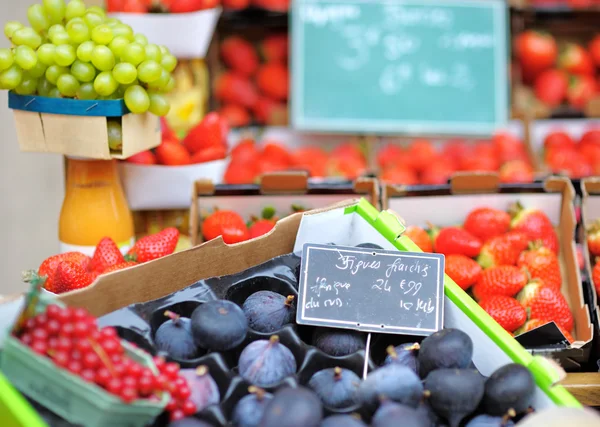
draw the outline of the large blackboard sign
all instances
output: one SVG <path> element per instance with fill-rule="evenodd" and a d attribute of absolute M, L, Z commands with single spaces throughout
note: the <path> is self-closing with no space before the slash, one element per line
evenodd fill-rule
<path fill-rule="evenodd" d="M 508 28 L 506 0 L 293 0 L 292 5 L 292 74 L 291 118 L 294 128 L 308 131 L 431 134 L 490 134 L 508 121 Z"/>
<path fill-rule="evenodd" d="M 307 243 L 303 247 L 297 316 L 297 323 L 374 332 L 416 335 L 429 335 L 443 327 L 444 283 L 444 256 L 439 254 L 390 251 L 365 248 L 311 244 Z"/>

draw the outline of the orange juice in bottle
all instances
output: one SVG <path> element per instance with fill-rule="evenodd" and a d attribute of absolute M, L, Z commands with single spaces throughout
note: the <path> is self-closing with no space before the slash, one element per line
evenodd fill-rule
<path fill-rule="evenodd" d="M 115 160 L 99 160 L 68 157 L 67 162 L 67 185 L 65 197 L 60 214 L 59 229 L 60 252 L 79 251 L 92 257 L 96 244 L 104 237 L 111 237 L 117 244 L 123 253 L 129 250 L 134 241 L 133 219 L 118 177 L 117 165 Z"/>

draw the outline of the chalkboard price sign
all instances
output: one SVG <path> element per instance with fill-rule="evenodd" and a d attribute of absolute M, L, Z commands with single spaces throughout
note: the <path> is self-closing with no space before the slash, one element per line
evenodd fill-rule
<path fill-rule="evenodd" d="M 402 252 L 365 248 L 311 244 L 307 243 L 303 248 L 299 290 L 299 306 L 297 312 L 297 323 L 374 332 L 415 335 L 430 335 L 443 327 L 444 283 L 444 256 L 440 254 Z"/>
<path fill-rule="evenodd" d="M 293 0 L 292 5 L 292 82 L 291 115 L 293 126 L 299 130 L 349 133 L 450 134 L 485 135 L 506 124 L 508 117 L 508 22 L 506 0 Z"/>

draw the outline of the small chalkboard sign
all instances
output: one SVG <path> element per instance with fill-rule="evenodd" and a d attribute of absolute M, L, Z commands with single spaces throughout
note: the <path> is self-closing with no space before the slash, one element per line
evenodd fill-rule
<path fill-rule="evenodd" d="M 370 332 L 429 336 L 443 327 L 444 285 L 444 256 L 440 254 L 403 252 L 354 247 L 323 245 L 306 243 L 303 248 L 299 290 L 299 303 L 296 323 L 358 330 Z"/>

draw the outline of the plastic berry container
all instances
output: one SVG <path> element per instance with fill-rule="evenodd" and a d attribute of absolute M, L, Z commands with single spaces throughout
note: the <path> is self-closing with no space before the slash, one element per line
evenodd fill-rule
<path fill-rule="evenodd" d="M 160 401 L 152 401 L 145 399 L 140 399 L 128 404 L 94 384 L 88 383 L 78 376 L 56 366 L 51 359 L 38 355 L 10 334 L 6 339 L 0 358 L 0 367 L 5 375 L 14 386 L 24 394 L 71 423 L 88 427 L 142 427 L 149 424 L 162 413 L 170 397 L 166 392 L 162 394 Z M 122 340 L 122 344 L 128 357 L 151 369 L 155 375 L 158 371 L 152 360 L 151 356 Z M 43 312 L 49 303 L 62 305 L 45 294 L 40 294 L 40 299 L 36 307 L 38 313 Z"/>

